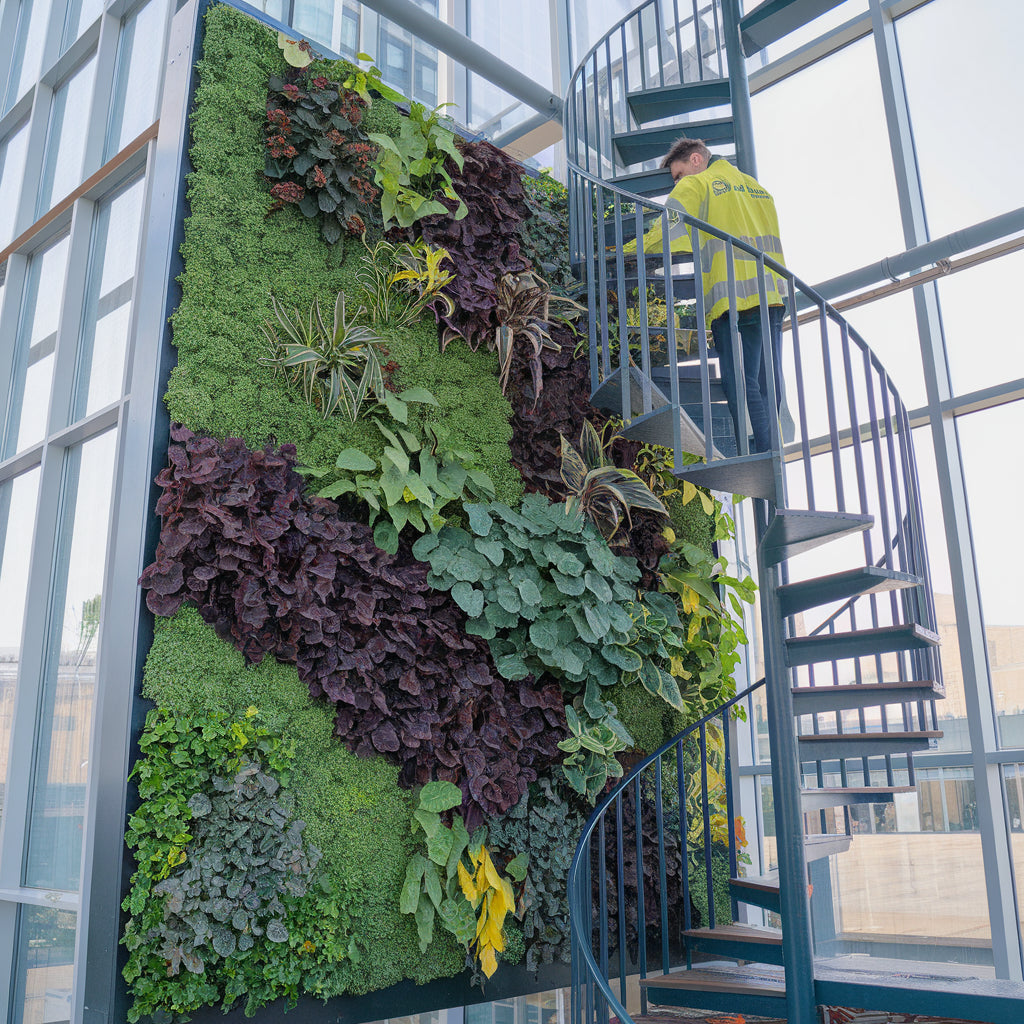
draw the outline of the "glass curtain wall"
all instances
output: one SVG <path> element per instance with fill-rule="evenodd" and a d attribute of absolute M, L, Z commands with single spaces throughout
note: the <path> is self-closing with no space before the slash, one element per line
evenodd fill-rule
<path fill-rule="evenodd" d="M 23 0 L 0 10 L 0 30 L 14 28 L 0 43 L 0 182 L 5 200 L 0 218 L 0 628 L 0 1020 L 17 1024 L 47 1024 L 81 1019 L 80 964 L 90 906 L 89 866 L 97 795 L 95 720 L 115 677 L 124 675 L 107 643 L 107 612 L 117 585 L 111 573 L 125 458 L 133 357 L 133 327 L 161 78 L 153 69 L 162 62 L 173 5 L 167 0 L 107 4 L 99 0 Z M 118 806 L 122 785 L 103 797 Z"/>

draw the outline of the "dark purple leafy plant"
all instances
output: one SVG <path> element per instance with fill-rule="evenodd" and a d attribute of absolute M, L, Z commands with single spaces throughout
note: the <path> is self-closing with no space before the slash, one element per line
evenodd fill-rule
<path fill-rule="evenodd" d="M 513 684 L 496 674 L 486 641 L 464 634 L 465 615 L 446 593 L 432 590 L 427 583 L 428 566 L 413 559 L 406 549 L 392 556 L 375 547 L 369 526 L 341 518 L 333 501 L 303 494 L 304 481 L 294 471 L 294 446 L 249 450 L 239 438 L 220 442 L 174 426 L 168 466 L 156 479 L 163 492 L 156 506 L 163 525 L 155 560 L 140 577 L 151 612 L 171 616 L 185 601 L 195 604 L 206 622 L 254 663 L 267 654 L 295 665 L 312 694 L 336 705 L 336 734 L 360 756 L 381 754 L 401 765 L 403 782 L 410 787 L 436 778 L 454 782 L 463 790 L 463 813 L 473 824 L 513 806 L 539 771 L 560 759 L 557 743 L 566 733 L 563 702 L 557 684 L 540 685 L 531 677 Z"/>
<path fill-rule="evenodd" d="M 447 166 L 456 192 L 467 206 L 467 215 L 458 221 L 440 213 L 417 222 L 414 229 L 430 246 L 446 248 L 454 265 L 455 277 L 444 289 L 455 303 L 455 313 L 442 317 L 441 332 L 443 343 L 455 335 L 461 336 L 473 349 L 492 340 L 497 326 L 498 285 L 504 275 L 525 270 L 530 265 L 521 248 L 520 225 L 529 214 L 521 179 L 522 170 L 517 161 L 482 139 L 460 147 L 465 163 L 460 171 L 450 159 Z M 457 203 L 441 196 L 440 200 L 454 214 Z"/>

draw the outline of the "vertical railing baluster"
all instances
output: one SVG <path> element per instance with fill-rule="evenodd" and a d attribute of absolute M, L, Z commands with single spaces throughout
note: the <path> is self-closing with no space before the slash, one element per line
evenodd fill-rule
<path fill-rule="evenodd" d="M 682 869 L 684 931 L 688 931 L 692 925 L 689 877 L 689 849 L 685 775 L 684 740 L 680 739 L 676 744 L 677 790 L 679 805 L 680 822 L 679 827 Z M 691 967 L 692 961 L 689 943 L 686 943 L 686 957 L 687 967 Z M 669 963 L 663 963 L 663 974 L 669 973 Z"/>
<path fill-rule="evenodd" d="M 605 816 L 602 812 L 599 825 L 598 873 L 599 895 L 599 963 L 603 979 L 607 980 L 609 976 L 609 951 L 608 930 L 609 922 L 607 902 L 607 849 Z M 606 1014 L 606 1007 L 601 1013 Z M 622 913 L 621 906 L 618 913 Z"/>
<path fill-rule="evenodd" d="M 703 81 L 705 75 L 703 51 L 700 28 L 701 24 L 698 11 L 698 0 L 692 0 L 693 20 L 693 24 L 695 43 L 699 74 L 698 75 L 698 80 Z"/>
<path fill-rule="evenodd" d="M 683 48 L 681 38 L 681 31 L 678 0 L 672 0 L 674 29 L 676 40 L 676 53 L 677 75 L 680 84 L 684 84 L 683 65 Z"/>
<path fill-rule="evenodd" d="M 623 227 L 620 197 L 618 191 L 612 193 L 613 203 L 615 252 L 616 282 L 618 305 L 619 339 L 619 379 L 621 402 L 621 414 L 623 423 L 628 425 L 633 416 L 631 401 L 631 377 L 628 314 L 628 303 L 626 293 L 623 247 Z"/>
<path fill-rule="evenodd" d="M 638 964 L 641 978 L 647 977 L 646 906 L 644 875 L 644 861 L 641 786 L 641 780 L 639 772 L 634 781 L 635 826 L 636 848 L 638 941 Z M 642 991 L 642 1000 L 646 1007 L 646 994 Z"/>
<path fill-rule="evenodd" d="M 662 786 L 662 764 L 660 756 L 655 763 L 655 797 L 656 825 L 658 837 L 659 879 L 659 902 L 661 933 L 661 957 L 663 968 L 667 968 L 669 957 L 667 870 L 664 824 L 664 812 Z M 646 1013 L 646 994 L 644 993 L 644 1008 L 641 1012 Z M 646 966 L 646 957 L 644 957 L 644 969 Z M 684 851 L 684 870 L 685 868 L 685 849 Z"/>
<path fill-rule="evenodd" d="M 702 723 L 699 728 L 699 753 L 701 761 L 702 805 L 704 838 L 705 872 L 708 905 L 708 921 L 704 923 L 703 927 L 715 929 L 715 915 L 712 864 L 710 797 L 708 778 L 706 725 Z"/>
<path fill-rule="evenodd" d="M 702 255 L 700 248 L 700 234 L 694 225 L 688 225 L 686 229 L 690 240 L 692 250 L 695 300 L 695 315 L 697 323 L 699 349 L 706 354 L 708 348 L 705 297 L 703 282 Z M 712 426 L 710 422 L 704 422 L 705 460 L 710 463 L 713 457 Z M 710 386 L 709 371 L 706 359 L 703 359 L 701 369 L 701 383 L 702 407 L 704 407 L 704 396 L 710 394 Z M 673 366 L 676 357 L 673 349 Z M 674 465 L 679 466 L 682 462 L 678 461 Z M 676 422 L 680 423 L 680 418 L 676 417 Z"/>
<path fill-rule="evenodd" d="M 615 802 L 616 816 L 616 848 L 618 927 L 618 949 L 620 992 L 620 1000 L 625 1002 L 626 982 L 626 958 L 627 952 L 625 886 L 623 825 L 623 793 L 619 792 Z"/>
<path fill-rule="evenodd" d="M 650 345 L 650 332 L 647 290 L 646 259 L 643 241 L 643 208 L 639 202 L 634 202 L 634 213 L 637 247 L 638 294 L 639 304 L 639 324 L 641 343 L 641 367 L 642 409 L 641 414 L 645 415 L 653 410 L 652 373 Z"/>
<path fill-rule="evenodd" d="M 733 355 L 733 386 L 736 392 L 736 420 L 735 427 L 737 443 L 737 454 L 742 457 L 750 454 L 749 438 L 746 427 L 747 413 L 747 401 L 743 354 L 738 322 L 737 290 L 735 260 L 735 248 L 730 240 L 726 247 L 729 341 Z M 720 370 L 720 374 L 724 380 L 724 373 Z"/>
<path fill-rule="evenodd" d="M 661 214 L 662 222 L 662 252 L 664 276 L 666 308 L 668 312 L 666 333 L 667 337 L 670 395 L 672 410 L 672 431 L 674 466 L 679 467 L 683 466 L 682 451 L 680 408 L 680 391 L 678 375 L 678 356 L 675 317 L 675 308 L 672 253 L 670 235 L 670 220 L 667 209 Z"/>
<path fill-rule="evenodd" d="M 607 259 L 606 228 L 606 210 L 607 206 L 606 191 L 603 186 L 595 186 L 597 212 L 597 236 L 599 247 L 596 264 L 598 271 L 598 298 L 600 314 L 600 329 L 605 357 L 606 377 L 611 375 L 611 364 L 609 324 Z"/>
<path fill-rule="evenodd" d="M 824 385 L 828 415 L 829 432 L 837 506 L 837 511 L 847 512 L 842 470 L 836 406 L 834 394 L 831 355 L 829 349 L 829 330 L 826 303 L 822 300 L 818 303 L 819 313 L 819 328 L 822 353 Z"/>
<path fill-rule="evenodd" d="M 732 773 L 733 766 L 729 723 L 730 715 L 727 709 L 722 715 L 722 728 L 724 747 L 725 767 L 726 803 L 726 817 L 729 840 L 729 864 L 730 878 L 738 877 L 738 844 L 735 828 L 735 812 Z M 731 900 L 734 920 L 737 915 L 736 899 Z"/>
<path fill-rule="evenodd" d="M 802 356 L 799 338 L 799 329 L 796 299 L 796 279 L 792 274 L 787 280 L 791 330 L 791 345 L 794 355 L 794 362 L 796 381 L 796 398 L 801 436 L 801 449 L 804 465 L 805 488 L 808 509 L 815 510 L 816 506 L 814 494 L 813 471 L 804 384 Z"/>

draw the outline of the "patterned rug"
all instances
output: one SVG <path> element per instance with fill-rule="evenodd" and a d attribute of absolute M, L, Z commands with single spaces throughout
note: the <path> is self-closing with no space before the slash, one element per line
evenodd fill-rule
<path fill-rule="evenodd" d="M 835 1007 L 821 1007 L 823 1024 L 980 1024 L 972 1021 L 924 1015 L 893 1013 Z M 706 1011 L 662 1007 L 657 1012 L 633 1018 L 637 1024 L 729 1024 L 786 1024 L 785 1020 L 763 1017 L 747 1014 L 710 1014 Z M 618 1024 L 617 1018 L 611 1017 L 612 1024 Z"/>

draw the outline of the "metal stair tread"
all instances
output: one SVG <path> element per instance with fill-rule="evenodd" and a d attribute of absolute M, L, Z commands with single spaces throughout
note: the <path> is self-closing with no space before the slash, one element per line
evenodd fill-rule
<path fill-rule="evenodd" d="M 782 942 L 782 932 L 746 925 L 731 924 L 707 928 L 694 928 L 683 931 L 683 935 L 688 937 L 721 941 L 740 940 L 744 942 L 781 946 Z"/>
<path fill-rule="evenodd" d="M 743 53 L 749 57 L 839 5 L 844 0 L 764 0 L 746 13 L 739 21 Z"/>
<path fill-rule="evenodd" d="M 655 195 L 666 194 L 672 190 L 674 184 L 668 170 L 659 168 L 644 171 L 625 173 L 608 178 L 609 183 L 643 197 L 649 197 Z"/>
<path fill-rule="evenodd" d="M 781 976 L 775 977 L 770 968 L 752 977 L 750 967 L 739 968 L 735 965 L 723 964 L 713 969 L 703 967 L 640 979 L 640 986 L 648 989 L 648 997 L 652 998 L 651 989 L 708 991 L 730 994 L 764 996 L 781 1000 L 785 999 L 785 983 Z"/>
<path fill-rule="evenodd" d="M 627 93 L 627 101 L 633 115 L 640 124 L 694 112 L 710 107 L 729 104 L 731 99 L 730 80 L 726 77 L 632 90 Z"/>
<path fill-rule="evenodd" d="M 865 743 L 887 741 L 895 739 L 922 739 L 941 738 L 944 733 L 940 730 L 919 730 L 915 731 L 857 732 L 811 734 L 797 736 L 798 742 L 810 744 L 839 740 L 854 740 Z"/>
<path fill-rule="evenodd" d="M 921 576 L 877 566 L 861 566 L 852 569 L 782 585 L 777 591 L 783 617 L 824 604 L 864 595 L 911 587 L 922 583 Z"/>
<path fill-rule="evenodd" d="M 709 464 L 693 464 L 674 471 L 676 476 L 713 490 L 756 498 L 765 498 L 773 502 L 776 494 L 776 481 L 772 453 L 765 452 L 719 460 Z"/>
<path fill-rule="evenodd" d="M 694 137 L 703 139 L 709 146 L 731 144 L 734 140 L 734 123 L 731 117 L 700 119 L 684 123 L 643 129 L 615 134 L 611 138 L 624 164 L 630 165 L 660 158 L 681 134 L 689 134 Z"/>
<path fill-rule="evenodd" d="M 782 561 L 844 536 L 864 531 L 873 525 L 874 516 L 856 513 L 787 509 L 783 508 L 777 510 L 766 530 L 761 545 L 763 557 L 768 565 L 777 564 Z"/>
<path fill-rule="evenodd" d="M 801 800 L 803 811 L 808 812 L 834 807 L 876 803 L 892 803 L 896 794 L 917 792 L 915 786 L 880 786 L 878 787 L 826 787 L 801 789 Z"/>
<path fill-rule="evenodd" d="M 833 661 L 901 651 L 918 650 L 940 645 L 939 635 L 917 623 L 909 623 L 874 627 L 850 631 L 787 638 L 784 642 L 787 666 L 793 667 L 826 661 Z"/>
<path fill-rule="evenodd" d="M 806 686 L 796 686 L 791 689 L 795 715 L 822 713 L 840 710 L 852 710 L 889 704 L 903 704 L 923 700 L 942 699 L 945 694 L 943 686 L 933 680 L 909 680 L 895 682 Z"/>

